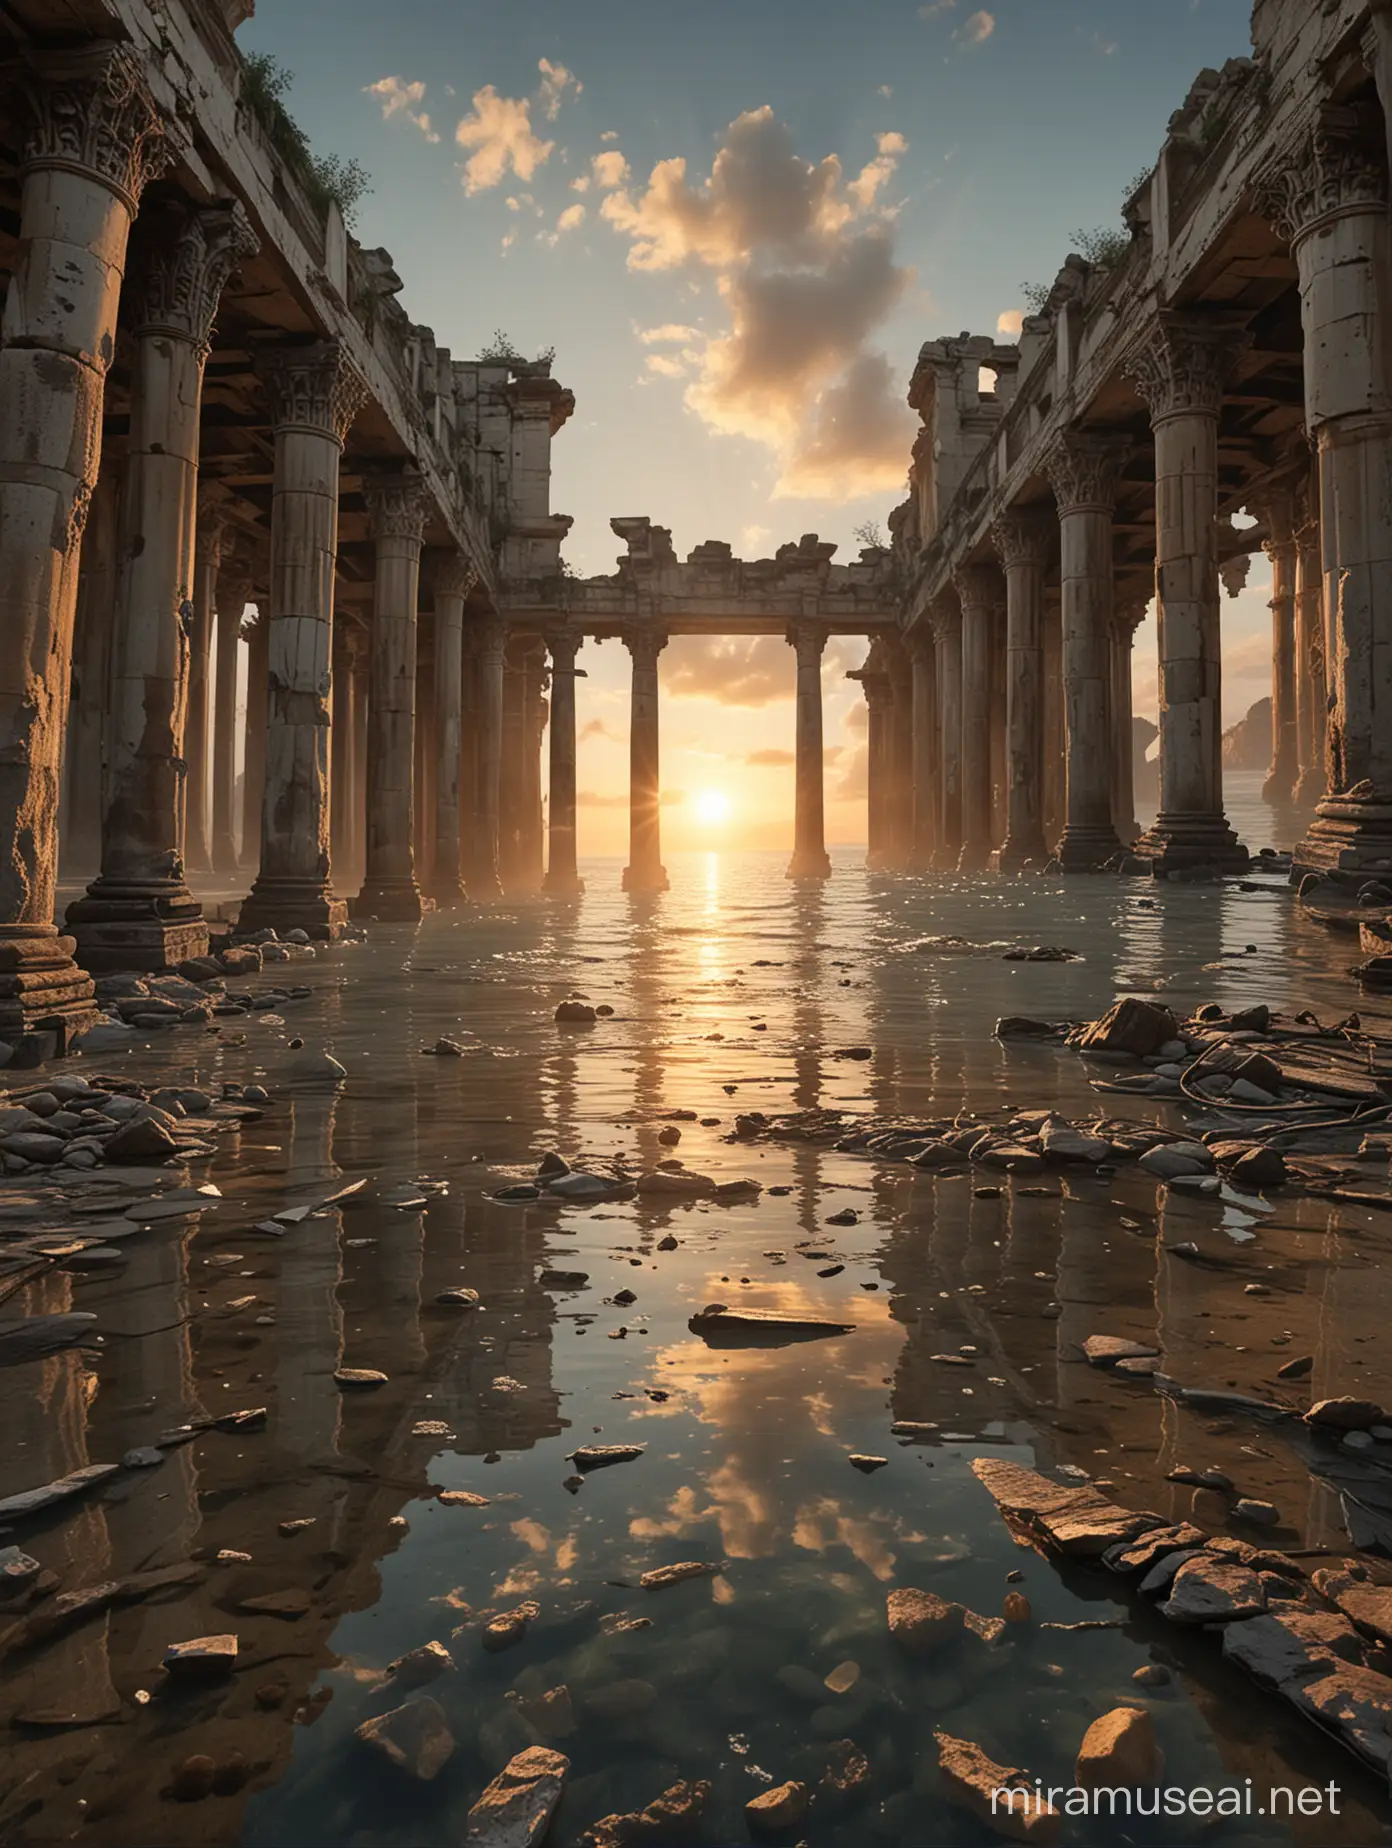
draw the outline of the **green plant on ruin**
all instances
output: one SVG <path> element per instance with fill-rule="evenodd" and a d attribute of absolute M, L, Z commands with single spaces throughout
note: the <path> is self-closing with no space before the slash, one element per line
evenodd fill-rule
<path fill-rule="evenodd" d="M 479 362 L 519 366 L 534 365 L 545 367 L 548 372 L 554 363 L 556 352 L 554 345 L 541 349 L 532 362 L 527 361 L 513 343 L 504 329 L 495 329 L 491 339 L 478 355 Z"/>
<path fill-rule="evenodd" d="M 1070 240 L 1077 253 L 1093 267 L 1109 271 L 1117 267 L 1130 249 L 1132 240 L 1129 232 L 1123 228 L 1098 227 L 1091 230 L 1077 229 L 1070 233 Z"/>
<path fill-rule="evenodd" d="M 358 161 L 333 155 L 315 155 L 307 136 L 289 113 L 284 101 L 294 76 L 270 53 L 255 53 L 245 56 L 238 99 L 261 126 L 269 142 L 290 169 L 317 210 L 325 213 L 330 202 L 336 205 L 348 229 L 355 229 L 359 203 L 371 189 L 369 175 Z"/>

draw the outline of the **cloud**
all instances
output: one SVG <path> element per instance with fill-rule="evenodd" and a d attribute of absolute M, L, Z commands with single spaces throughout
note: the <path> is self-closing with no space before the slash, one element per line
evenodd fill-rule
<path fill-rule="evenodd" d="M 620 151 L 614 149 L 605 151 L 594 157 L 591 163 L 591 172 L 596 186 L 603 190 L 611 190 L 623 186 L 631 176 L 628 161 Z"/>
<path fill-rule="evenodd" d="M 682 358 L 654 353 L 646 356 L 645 363 L 647 371 L 653 375 L 672 378 L 685 378 L 687 374 L 687 366 Z"/>
<path fill-rule="evenodd" d="M 473 113 L 459 121 L 454 138 L 460 147 L 474 150 L 464 167 L 463 185 L 470 196 L 498 184 L 511 169 L 522 182 L 529 182 L 551 155 L 556 143 L 540 139 L 532 129 L 530 100 L 501 97 L 491 83 L 473 94 Z"/>
<path fill-rule="evenodd" d="M 655 327 L 639 330 L 639 338 L 644 345 L 663 344 L 685 344 L 698 341 L 700 336 L 697 330 L 684 324 L 672 323 L 665 323 Z"/>
<path fill-rule="evenodd" d="M 629 799 L 627 792 L 619 793 L 604 793 L 582 789 L 577 792 L 576 801 L 578 806 L 583 807 L 615 809 L 628 807 Z"/>
<path fill-rule="evenodd" d="M 966 19 L 956 35 L 963 44 L 970 46 L 981 44 L 991 37 L 994 32 L 996 23 L 994 15 L 985 9 L 981 9 Z"/>
<path fill-rule="evenodd" d="M 794 765 L 796 761 L 795 753 L 779 749 L 761 749 L 747 754 L 743 762 L 749 767 L 783 768 Z"/>
<path fill-rule="evenodd" d="M 607 143 L 617 141 L 618 137 L 618 131 L 612 130 L 606 130 L 601 133 L 600 140 Z"/>
<path fill-rule="evenodd" d="M 579 741 L 582 742 L 592 737 L 598 737 L 615 742 L 626 742 L 626 734 L 614 732 L 603 718 L 596 718 L 587 722 L 579 733 Z"/>
<path fill-rule="evenodd" d="M 750 523 L 741 530 L 740 545 L 741 554 L 746 557 L 757 554 L 761 548 L 772 538 L 771 530 L 761 524 Z"/>
<path fill-rule="evenodd" d="M 586 215 L 586 206 L 581 203 L 575 203 L 564 209 L 559 216 L 556 223 L 556 231 L 561 234 L 577 228 L 584 222 Z"/>
<path fill-rule="evenodd" d="M 939 17 L 955 9 L 958 0 L 927 0 L 926 4 L 920 5 L 918 13 L 919 19 L 930 20 Z"/>
<path fill-rule="evenodd" d="M 997 317 L 996 332 L 1008 338 L 1018 338 L 1023 330 L 1023 310 L 1018 310 L 1002 311 Z"/>
<path fill-rule="evenodd" d="M 726 706 L 759 708 L 794 697 L 795 666 L 791 649 L 780 636 L 706 638 L 681 635 L 672 639 L 662 657 L 662 684 L 671 697 L 709 699 Z"/>
<path fill-rule="evenodd" d="M 788 129 L 766 107 L 744 114 L 729 126 L 707 181 L 692 185 L 680 157 L 658 162 L 643 189 L 617 188 L 604 199 L 600 214 L 631 243 L 627 264 L 636 271 L 669 271 L 691 266 L 710 271 L 728 315 L 728 329 L 689 361 L 699 368 L 686 393 L 687 404 L 716 432 L 749 437 L 775 451 L 782 466 L 776 492 L 847 500 L 903 481 L 915 427 L 887 363 L 868 343 L 908 288 L 913 273 L 895 262 L 893 227 L 875 203 L 908 144 L 895 130 L 877 136 L 877 156 L 848 184 L 835 154 L 813 164 L 799 157 Z M 849 394 L 869 388 L 873 402 L 856 408 Z"/>
<path fill-rule="evenodd" d="M 577 96 L 583 91 L 583 84 L 562 64 L 553 64 L 543 56 L 538 62 L 538 68 L 542 75 L 542 81 L 539 93 L 539 103 L 548 121 L 555 121 L 568 91 Z"/>
<path fill-rule="evenodd" d="M 415 80 L 409 81 L 396 76 L 387 76 L 364 87 L 364 93 L 376 96 L 381 101 L 383 120 L 400 115 L 418 129 L 430 143 L 438 143 L 441 137 L 433 128 L 429 114 L 418 107 L 424 98 L 426 86 L 423 81 Z"/>

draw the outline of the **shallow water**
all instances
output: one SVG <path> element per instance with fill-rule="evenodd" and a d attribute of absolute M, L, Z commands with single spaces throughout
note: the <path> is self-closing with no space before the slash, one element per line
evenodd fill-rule
<path fill-rule="evenodd" d="M 600 1815 L 640 1807 L 681 1776 L 715 1783 L 701 1843 L 745 1841 L 742 1805 L 771 1782 L 820 1779 L 831 1741 L 851 1738 L 871 1759 L 870 1793 L 849 1810 L 819 1809 L 800 1831 L 810 1848 L 988 1842 L 986 1829 L 936 1797 L 935 1727 L 1063 1785 L 1088 1722 L 1124 1699 L 1151 1709 L 1174 1785 L 1342 1785 L 1339 1821 L 1131 1822 L 1135 1842 L 1364 1843 L 1386 1820 L 1370 1777 L 1245 1680 L 1220 1671 L 1215 1646 L 1135 1610 L 1114 1579 L 1055 1567 L 1016 1546 L 968 1464 L 985 1452 L 1104 1475 L 1123 1502 L 1182 1517 L 1191 1493 L 1163 1480 L 1176 1463 L 1216 1464 L 1282 1509 L 1284 1547 L 1342 1545 L 1337 1506 L 1278 1436 L 1194 1413 L 1085 1368 L 1075 1345 L 1091 1332 L 1157 1338 L 1177 1378 L 1264 1394 L 1289 1354 L 1315 1355 L 1312 1391 L 1388 1398 L 1382 1227 L 1308 1198 L 1268 1210 L 1166 1195 L 1131 1175 L 1004 1186 L 1001 1195 L 818 1147 L 728 1141 L 735 1112 L 835 1105 L 870 1114 L 1056 1106 L 1068 1113 L 1148 1114 L 1139 1100 L 1095 1095 L 1071 1052 L 991 1037 L 998 1014 L 1092 1017 L 1121 990 L 1344 1014 L 1357 1000 L 1342 970 L 1356 952 L 1298 919 L 1285 888 L 1152 887 L 1144 881 L 875 881 L 845 852 L 824 892 L 790 889 L 778 855 L 671 856 L 672 892 L 646 903 L 620 894 L 618 862 L 588 863 L 585 899 L 387 929 L 293 969 L 314 998 L 212 1035 L 182 1028 L 123 1061 L 133 1075 L 267 1082 L 274 1106 L 192 1174 L 224 1189 L 220 1211 L 156 1224 L 125 1242 L 116 1275 L 52 1274 L 21 1307 L 95 1309 L 104 1346 L 0 1371 L 0 1493 L 121 1453 L 198 1412 L 267 1405 L 264 1432 L 209 1435 L 21 1539 L 69 1587 L 227 1549 L 243 1554 L 173 1600 L 123 1608 L 32 1655 L 4 1686 L 10 1716 L 63 1707 L 98 1724 L 16 1728 L 0 1782 L 0 1841 L 337 1846 L 461 1841 L 470 1803 L 532 1731 L 547 1690 L 569 1688 L 571 1779 L 553 1839 L 570 1844 Z M 518 1207 L 487 1198 L 551 1150 L 760 1180 L 757 1201 Z M 397 1701 L 381 1682 L 389 1661 L 432 1638 L 451 1645 L 459 1671 L 432 1684 L 458 1745 L 433 1784 L 394 1778 L 352 1740 L 353 1728 Z M 890 1653 L 885 1593 L 916 1584 L 995 1615 L 1017 1570 L 1035 1621 L 924 1663 Z M 807 1311 L 856 1324 L 845 1337 L 771 1349 L 712 1350 L 686 1324 L 710 1300 Z M 231 1684 L 142 1704 L 170 1640 L 228 1629 L 240 1634 L 241 1666 Z M 1082 961 L 1044 965 L 925 953 L 916 943 L 942 934 L 1067 945 Z M 543 1610 L 523 1644 L 494 1656 L 479 1647 L 480 1616 L 527 1599 Z M 294 1079 L 288 1036 L 330 1045 L 349 1071 L 338 1094 Z M 269 1213 L 361 1176 L 363 1194 L 272 1237 L 252 1229 Z M 190 1752 L 216 1759 L 223 1789 L 193 1804 L 158 1794 Z M 568 1453 L 584 1442 L 644 1444 L 641 1458 L 574 1482 Z M 645 1593 L 639 1573 L 689 1559 L 721 1566 L 719 1575 Z M 555 1003 L 574 993 L 616 1010 L 593 1029 L 555 1026 Z M 244 1600 L 294 1588 L 311 1597 L 296 1619 L 245 1612 Z M 1226 1267 L 1201 1272 L 1163 1256 L 1177 1239 L 1196 1239 Z M 331 1376 L 342 1365 L 387 1372 L 380 1391 L 342 1394 Z M 455 1284 L 477 1288 L 484 1308 L 463 1318 L 434 1301 Z M 581 1600 L 652 1626 L 605 1635 Z M 1155 1658 L 1174 1666 L 1172 1684 L 1151 1693 L 1130 1678 Z M 719 1118 L 663 1145 L 664 1112 Z M 936 1422 L 931 1440 L 900 1444 L 892 1420 Z M 422 1056 L 442 1032 L 466 1041 L 463 1059 Z M 1069 1841 L 1117 1840 L 1102 1821 L 1069 1824 Z M 486 1508 L 441 1505 L 441 1487 L 487 1495 Z M 841 1695 L 817 1685 L 847 1661 L 860 1677 Z M 1076 1632 L 1040 1626 L 1102 1618 L 1121 1627 Z M 890 1459 L 868 1476 L 846 1461 L 856 1451 Z M 970 1368 L 933 1361 L 968 1346 Z"/>

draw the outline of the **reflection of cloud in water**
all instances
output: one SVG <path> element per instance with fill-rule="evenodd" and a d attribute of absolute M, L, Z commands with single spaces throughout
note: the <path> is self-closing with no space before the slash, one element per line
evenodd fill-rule
<path fill-rule="evenodd" d="M 834 1545 L 843 1546 L 881 1581 L 892 1578 L 896 1556 L 889 1546 L 883 1528 L 895 1526 L 891 1516 L 860 1518 L 843 1515 L 838 1502 L 829 1497 L 821 1497 L 798 1508 L 792 1535 L 795 1544 L 805 1550 L 822 1554 Z"/>
<path fill-rule="evenodd" d="M 832 1419 L 833 1404 L 830 1398 L 824 1393 L 819 1392 L 804 1396 L 803 1403 L 807 1408 L 813 1428 L 821 1435 L 829 1438 L 835 1435 Z"/>
<path fill-rule="evenodd" d="M 528 1517 L 511 1523 L 510 1530 L 535 1554 L 545 1554 L 550 1551 L 551 1538 L 547 1529 L 538 1522 Z"/>

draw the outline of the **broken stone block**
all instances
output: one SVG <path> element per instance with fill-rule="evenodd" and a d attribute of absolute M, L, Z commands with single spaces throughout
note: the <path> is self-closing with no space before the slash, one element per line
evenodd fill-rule
<path fill-rule="evenodd" d="M 896 1588 L 887 1595 L 888 1632 L 894 1641 L 911 1653 L 920 1656 L 934 1653 L 963 1633 L 966 1615 L 964 1606 L 943 1599 L 932 1593 L 912 1588 Z"/>
<path fill-rule="evenodd" d="M 1025 1771 L 995 1763 L 977 1744 L 936 1731 L 939 1777 L 945 1795 L 1005 1838 L 1038 1845 L 1057 1842 L 1063 1825 L 1059 1813 L 1040 1797 Z M 1018 1793 L 1015 1799 L 1004 1799 L 999 1793 L 1010 1789 Z"/>
<path fill-rule="evenodd" d="M 180 1679 L 212 1678 L 231 1672 L 236 1665 L 238 1653 L 238 1639 L 235 1634 L 226 1633 L 190 1639 L 170 1645 L 162 1663 L 169 1674 Z"/>
<path fill-rule="evenodd" d="M 1336 1736 L 1350 1750 L 1386 1778 L 1392 1766 L 1392 1680 L 1365 1667 L 1343 1664 L 1312 1681 L 1285 1683 L 1281 1691 L 1294 1706 Z"/>
<path fill-rule="evenodd" d="M 1392 1647 L 1392 1587 L 1356 1578 L 1348 1571 L 1336 1568 L 1322 1568 L 1311 1575 L 1315 1589 L 1359 1628 L 1370 1633 L 1385 1647 Z"/>
<path fill-rule="evenodd" d="M 1127 1053 L 1139 1058 L 1148 1057 L 1177 1036 L 1178 1024 L 1169 1010 L 1156 1004 L 1132 998 L 1126 998 L 1119 1001 L 1099 1020 L 1090 1027 L 1079 1042 L 1082 1052 L 1095 1050 Z"/>
<path fill-rule="evenodd" d="M 469 1812 L 465 1848 L 535 1848 L 545 1837 L 563 1789 L 570 1761 L 564 1754 L 544 1747 L 533 1747 L 514 1756 Z"/>
<path fill-rule="evenodd" d="M 1076 1761 L 1075 1784 L 1080 1788 L 1095 1789 L 1101 1786 L 1118 1786 L 1129 1789 L 1148 1788 L 1159 1783 L 1164 1762 L 1151 1715 L 1143 1709 L 1120 1707 L 1096 1719 L 1086 1730 Z"/>
<path fill-rule="evenodd" d="M 745 1804 L 745 1817 L 751 1833 L 761 1836 L 776 1836 L 794 1828 L 804 1819 L 810 1806 L 810 1793 L 806 1785 L 797 1781 L 790 1781 L 765 1791 Z"/>
<path fill-rule="evenodd" d="M 1176 1622 L 1201 1623 L 1239 1619 L 1263 1613 L 1267 1606 L 1266 1594 L 1258 1574 L 1249 1567 L 1224 1561 L 1204 1552 L 1180 1566 L 1171 1584 L 1169 1599 L 1161 1608 L 1166 1617 Z"/>
<path fill-rule="evenodd" d="M 1356 1630 L 1345 1616 L 1333 1612 L 1293 1609 L 1260 1615 L 1224 1626 L 1222 1645 L 1224 1658 L 1237 1664 L 1266 1686 L 1279 1686 L 1291 1681 L 1304 1681 L 1329 1672 L 1339 1661 L 1361 1663 L 1361 1645 Z"/>
<path fill-rule="evenodd" d="M 1151 1346 L 1125 1338 L 1101 1335 L 1094 1335 L 1086 1338 L 1081 1345 L 1086 1358 L 1092 1366 L 1108 1367 L 1124 1359 L 1158 1359 L 1158 1350 Z"/>
<path fill-rule="evenodd" d="M 1335 1432 L 1367 1429 L 1384 1422 L 1385 1412 L 1378 1403 L 1349 1396 L 1342 1396 L 1315 1402 L 1303 1416 L 1307 1425 Z"/>
<path fill-rule="evenodd" d="M 361 1724 L 355 1730 L 355 1737 L 382 1757 L 391 1765 L 418 1781 L 429 1782 L 435 1778 L 453 1754 L 455 1743 L 442 1708 L 430 1696 L 421 1696 Z"/>

